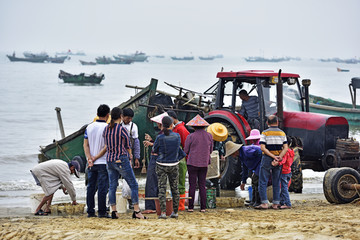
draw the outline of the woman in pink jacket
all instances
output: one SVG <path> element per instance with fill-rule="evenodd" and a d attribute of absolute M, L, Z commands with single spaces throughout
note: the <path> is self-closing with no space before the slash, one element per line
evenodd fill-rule
<path fill-rule="evenodd" d="M 199 186 L 200 204 L 201 212 L 205 212 L 206 206 L 206 189 L 205 185 L 208 166 L 210 163 L 210 155 L 213 149 L 213 139 L 211 134 L 205 131 L 205 127 L 210 125 L 203 119 L 198 115 L 185 125 L 195 128 L 195 132 L 191 133 L 187 138 L 185 142 L 185 146 L 184 151 L 188 155 L 187 162 L 187 166 L 189 177 L 189 197 L 192 197 L 189 201 L 188 211 L 193 213 L 194 204 L 195 192 L 197 181 Z"/>

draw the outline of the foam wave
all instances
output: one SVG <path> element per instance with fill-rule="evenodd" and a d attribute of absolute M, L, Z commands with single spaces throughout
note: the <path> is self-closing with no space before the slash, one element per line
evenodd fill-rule
<path fill-rule="evenodd" d="M 0 191 L 10 191 L 29 190 L 38 190 L 39 187 L 34 183 L 36 182 L 31 182 L 27 180 L 14 180 L 12 181 L 0 182 Z"/>

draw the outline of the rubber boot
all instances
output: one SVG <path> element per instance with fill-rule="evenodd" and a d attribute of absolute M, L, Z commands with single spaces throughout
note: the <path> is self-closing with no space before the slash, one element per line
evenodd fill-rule
<path fill-rule="evenodd" d="M 179 202 L 179 206 L 178 210 L 180 211 L 184 211 L 185 209 L 185 199 L 180 199 Z M 187 194 L 180 194 L 180 198 L 183 197 L 187 196 L 185 195 Z"/>

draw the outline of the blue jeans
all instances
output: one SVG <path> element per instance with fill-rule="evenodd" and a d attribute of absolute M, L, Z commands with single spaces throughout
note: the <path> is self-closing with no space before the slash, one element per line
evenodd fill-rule
<path fill-rule="evenodd" d="M 94 197 L 97 190 L 98 192 L 98 214 L 101 215 L 105 215 L 106 213 L 106 197 L 108 189 L 109 184 L 108 179 L 108 173 L 106 168 L 106 164 L 97 164 L 99 165 L 95 165 L 88 170 L 88 180 L 86 200 L 87 204 L 87 213 L 91 215 L 95 214 L 95 201 Z"/>
<path fill-rule="evenodd" d="M 281 186 L 280 201 L 281 205 L 291 206 L 291 203 L 288 190 L 288 184 L 291 178 L 292 174 L 293 173 L 288 173 L 290 174 L 281 174 L 280 180 L 281 182 Z"/>
<path fill-rule="evenodd" d="M 155 155 L 151 155 L 150 158 L 147 169 L 146 183 L 145 188 L 145 197 L 158 197 L 158 181 L 156 171 L 156 162 L 157 156 Z M 145 200 L 145 209 L 148 210 L 156 210 L 155 200 Z"/>
<path fill-rule="evenodd" d="M 118 184 L 118 180 L 120 175 L 123 177 L 128 184 L 131 190 L 131 198 L 132 202 L 135 206 L 139 202 L 138 195 L 138 184 L 135 177 L 134 173 L 131 167 L 129 159 L 127 155 L 122 155 L 119 160 L 118 160 L 111 162 L 107 162 L 107 168 L 109 176 L 109 202 L 110 206 L 116 205 L 116 192 Z"/>
<path fill-rule="evenodd" d="M 268 199 L 267 198 L 267 185 L 270 175 L 272 175 L 273 195 L 273 204 L 280 204 L 280 178 L 282 167 L 280 166 L 272 166 L 271 163 L 273 160 L 272 158 L 264 154 L 261 161 L 259 179 L 259 193 L 261 201 L 261 203 L 269 203 Z"/>

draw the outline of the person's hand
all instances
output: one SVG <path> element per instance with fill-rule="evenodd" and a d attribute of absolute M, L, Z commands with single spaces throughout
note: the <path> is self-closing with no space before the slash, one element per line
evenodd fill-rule
<path fill-rule="evenodd" d="M 129 154 L 129 160 L 132 160 L 133 158 L 133 156 L 130 152 Z"/>
<path fill-rule="evenodd" d="M 77 204 L 76 200 L 72 202 L 72 205 L 77 205 Z"/>
<path fill-rule="evenodd" d="M 134 168 L 139 168 L 140 167 L 140 163 L 138 159 L 135 159 L 134 166 Z"/>
<path fill-rule="evenodd" d="M 274 159 L 279 162 L 283 159 L 279 156 L 275 156 L 275 158 Z"/>
<path fill-rule="evenodd" d="M 240 188 L 243 192 L 245 189 L 245 183 L 243 183 L 240 185 Z"/>
<path fill-rule="evenodd" d="M 153 146 L 153 143 L 147 140 L 143 141 L 143 143 L 145 147 L 152 146 Z"/>
<path fill-rule="evenodd" d="M 226 160 L 224 156 L 222 154 L 220 157 L 220 161 L 225 161 Z"/>
<path fill-rule="evenodd" d="M 67 195 L 68 193 L 65 187 L 62 188 L 64 194 Z"/>
<path fill-rule="evenodd" d="M 88 159 L 88 168 L 91 168 L 94 164 L 94 157 L 92 157 Z"/>
<path fill-rule="evenodd" d="M 275 160 L 273 160 L 271 164 L 273 165 L 271 166 L 278 166 L 279 164 L 279 162 Z"/>
<path fill-rule="evenodd" d="M 145 133 L 145 140 L 150 141 L 152 140 L 151 136 L 149 134 Z"/>

